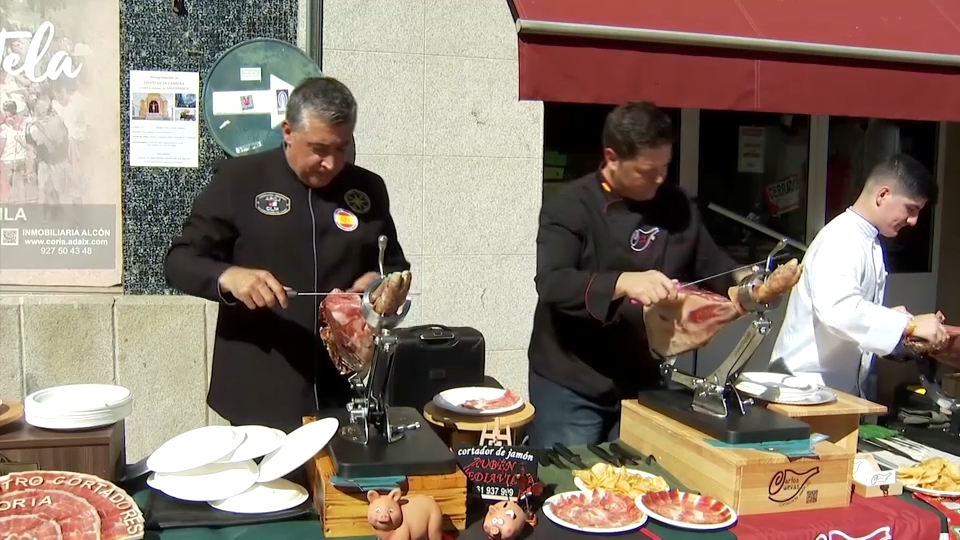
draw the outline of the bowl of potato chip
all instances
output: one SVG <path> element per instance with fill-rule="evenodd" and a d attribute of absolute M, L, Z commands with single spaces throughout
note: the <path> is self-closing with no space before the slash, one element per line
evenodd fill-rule
<path fill-rule="evenodd" d="M 897 471 L 897 479 L 906 489 L 933 496 L 950 497 L 960 496 L 960 466 L 942 457 L 934 457 L 926 459 L 911 467 L 900 467 Z"/>
<path fill-rule="evenodd" d="M 665 491 L 670 489 L 667 483 L 662 477 L 642 471 L 623 467 L 618 467 L 605 463 L 597 463 L 587 470 L 578 470 L 573 472 L 575 486 L 582 491 L 591 492 L 595 489 L 616 492 L 635 498 L 640 495 L 650 492 Z"/>

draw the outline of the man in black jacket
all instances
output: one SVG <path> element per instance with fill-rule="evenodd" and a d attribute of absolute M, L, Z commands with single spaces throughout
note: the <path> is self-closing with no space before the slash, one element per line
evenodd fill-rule
<path fill-rule="evenodd" d="M 537 244 L 537 303 L 529 351 L 529 395 L 537 411 L 531 432 L 531 444 L 537 446 L 593 444 L 617 438 L 619 430 L 620 400 L 634 398 L 639 390 L 660 386 L 659 364 L 650 354 L 642 318 L 642 307 L 676 296 L 679 280 L 699 279 L 735 269 L 736 265 L 710 238 L 693 203 L 680 188 L 664 181 L 672 153 L 673 131 L 669 117 L 650 103 L 630 103 L 614 109 L 606 119 L 602 140 L 604 162 L 599 171 L 574 181 L 542 206 Z M 744 274 L 739 271 L 707 283 L 707 288 L 720 292 Z"/>
<path fill-rule="evenodd" d="M 357 104 L 349 89 L 334 78 L 322 77 L 305 80 L 290 95 L 282 128 L 284 144 L 279 149 L 223 161 L 216 166 L 213 180 L 198 196 L 179 236 L 174 239 L 165 259 L 166 282 L 175 289 L 220 303 L 208 404 L 234 425 L 257 424 L 290 431 L 301 424 L 301 416 L 313 414 L 319 409 L 344 406 L 350 397 L 347 382 L 334 367 L 319 337 L 318 296 L 287 297 L 286 290 L 327 292 L 335 287 L 360 293 L 377 277 L 378 236 L 388 236 L 384 272 L 407 270 L 410 266 L 399 244 L 384 182 L 378 175 L 346 162 L 346 155 L 356 121 Z"/>

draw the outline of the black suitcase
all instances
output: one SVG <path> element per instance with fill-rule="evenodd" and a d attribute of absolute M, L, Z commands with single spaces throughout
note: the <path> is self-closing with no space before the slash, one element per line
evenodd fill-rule
<path fill-rule="evenodd" d="M 388 406 L 413 408 L 422 413 L 424 407 L 437 393 L 453 388 L 484 385 L 485 357 L 485 343 L 482 333 L 471 327 L 448 327 L 437 325 L 424 325 L 415 327 L 401 328 L 394 331 L 398 341 L 393 363 L 390 372 L 385 398 Z"/>

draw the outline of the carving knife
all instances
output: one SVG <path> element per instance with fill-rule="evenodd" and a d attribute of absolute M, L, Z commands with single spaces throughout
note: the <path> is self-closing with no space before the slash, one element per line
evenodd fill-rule
<path fill-rule="evenodd" d="M 301 297 L 317 297 L 328 296 L 338 294 L 358 295 L 362 295 L 362 293 L 356 292 L 341 292 L 337 293 L 329 292 L 301 292 L 291 289 L 285 289 L 286 294 L 288 298 Z"/>
<path fill-rule="evenodd" d="M 765 265 L 768 261 L 767 257 L 759 261 L 723 272 L 691 282 L 681 284 L 678 288 L 683 288 L 695 285 L 720 277 L 740 271 L 763 265 Z M 776 255 L 770 259 L 775 260 L 786 258 L 788 254 L 783 254 L 779 255 Z"/>
<path fill-rule="evenodd" d="M 638 466 L 638 459 L 641 459 L 625 449 L 617 442 L 612 442 L 610 445 L 610 449 L 613 454 L 620 458 L 625 465 L 634 466 Z"/>
<path fill-rule="evenodd" d="M 620 459 L 607 452 L 607 451 L 596 445 L 591 444 L 586 446 L 590 451 L 604 461 L 618 467 L 623 466 L 623 464 Z"/>
<path fill-rule="evenodd" d="M 588 468 L 582 461 L 579 456 L 571 451 L 565 446 L 559 443 L 553 445 L 553 449 L 561 456 L 574 465 L 584 470 Z"/>

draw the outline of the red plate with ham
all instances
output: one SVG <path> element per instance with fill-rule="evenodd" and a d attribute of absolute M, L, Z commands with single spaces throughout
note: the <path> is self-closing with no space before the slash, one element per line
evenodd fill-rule
<path fill-rule="evenodd" d="M 634 500 L 626 495 L 610 491 L 593 490 L 592 492 L 568 492 L 555 495 L 546 500 L 543 506 L 543 514 L 553 522 L 566 528 L 588 533 L 616 533 L 634 530 L 642 526 L 648 518 L 638 507 Z"/>
<path fill-rule="evenodd" d="M 694 530 L 713 530 L 726 528 L 734 524 L 737 520 L 737 516 L 733 509 L 712 497 L 687 493 L 675 490 L 645 493 L 636 499 L 636 504 L 641 510 L 652 518 L 665 524 L 679 528 Z"/>
<path fill-rule="evenodd" d="M 52 471 L 16 472 L 0 478 L 0 538 L 60 540 L 135 540 L 143 538 L 144 520 L 140 510 L 128 494 L 113 484 L 95 476 L 77 473 Z"/>

